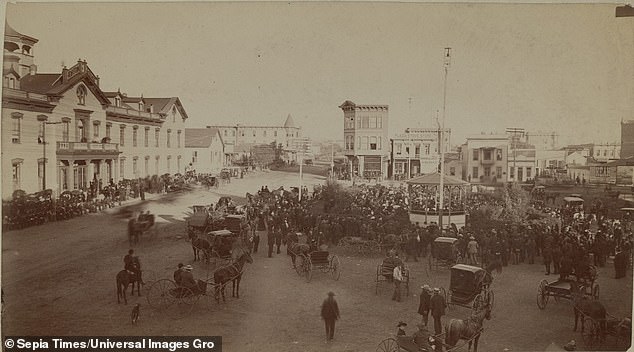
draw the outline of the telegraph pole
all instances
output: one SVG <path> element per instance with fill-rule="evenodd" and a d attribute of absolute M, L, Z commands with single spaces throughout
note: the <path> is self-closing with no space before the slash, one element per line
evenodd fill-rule
<path fill-rule="evenodd" d="M 408 129 L 408 175 L 408 179 L 411 179 L 411 153 L 412 145 L 411 147 L 412 142 L 411 137 L 411 130 Z M 409 104 L 409 116 L 411 122 L 411 116 L 411 109 L 412 97 L 408 98 Z"/>
<path fill-rule="evenodd" d="M 440 186 L 439 213 L 439 220 L 440 234 L 442 237 L 443 225 L 444 194 L 444 149 L 444 134 L 446 115 L 446 104 L 447 82 L 448 71 L 451 64 L 451 47 L 445 48 L 444 61 L 444 77 L 443 100 L 443 106 L 442 125 L 440 135 L 441 140 L 440 149 Z"/>

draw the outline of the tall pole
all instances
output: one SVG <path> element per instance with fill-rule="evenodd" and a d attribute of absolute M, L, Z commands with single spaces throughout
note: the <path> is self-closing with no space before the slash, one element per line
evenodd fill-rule
<path fill-rule="evenodd" d="M 299 175 L 299 199 L 300 203 L 302 199 L 302 182 L 303 174 L 302 176 L 303 153 L 303 149 L 302 152 L 300 155 Z"/>
<path fill-rule="evenodd" d="M 46 136 L 45 138 L 46 134 L 45 128 L 47 123 L 46 122 L 48 118 L 46 115 L 38 115 L 36 119 L 42 123 L 42 140 L 41 140 L 43 147 L 43 151 L 42 172 L 42 177 L 43 179 L 42 184 L 43 190 L 46 190 Z"/>
<path fill-rule="evenodd" d="M 335 178 L 334 177 L 334 143 L 331 143 L 331 177 Z"/>
<path fill-rule="evenodd" d="M 447 82 L 448 70 L 450 66 L 451 62 L 451 48 L 445 48 L 444 61 L 444 77 L 443 100 L 443 107 L 442 126 L 440 136 L 441 140 L 440 149 L 440 185 L 439 216 L 440 233 L 442 236 L 443 226 L 443 215 L 442 215 L 444 207 L 444 156 L 445 152 L 444 139 L 444 134 L 446 114 L 446 104 Z"/>
<path fill-rule="evenodd" d="M 407 147 L 408 153 L 408 179 L 411 179 L 412 175 L 411 174 L 411 148 L 412 150 L 411 130 L 408 129 L 408 149 Z M 409 100 L 409 116 L 411 122 L 411 116 L 411 105 L 412 99 L 411 97 L 407 100 Z"/>

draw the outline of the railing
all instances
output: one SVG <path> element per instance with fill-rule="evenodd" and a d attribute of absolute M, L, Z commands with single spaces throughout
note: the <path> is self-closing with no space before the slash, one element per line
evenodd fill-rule
<path fill-rule="evenodd" d="M 57 151 L 66 151 L 70 152 L 77 151 L 97 151 L 118 152 L 118 144 L 112 143 L 97 143 L 75 142 L 57 142 Z"/>
<path fill-rule="evenodd" d="M 28 92 L 16 89 L 4 87 L 3 94 L 4 97 L 9 97 L 26 99 L 31 100 L 37 100 L 45 102 L 48 102 L 48 99 L 46 95 L 35 93 Z"/>
<path fill-rule="evenodd" d="M 106 107 L 106 112 L 130 116 L 147 118 L 154 119 L 160 119 L 160 115 L 156 113 L 152 113 L 138 110 L 119 107 L 111 106 Z"/>
<path fill-rule="evenodd" d="M 486 165 L 490 165 L 495 163 L 495 159 L 494 158 L 488 159 L 484 159 L 484 158 L 481 160 L 481 164 Z"/>

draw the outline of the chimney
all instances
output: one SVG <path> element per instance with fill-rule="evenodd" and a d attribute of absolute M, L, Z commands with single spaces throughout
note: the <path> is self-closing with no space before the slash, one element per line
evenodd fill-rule
<path fill-rule="evenodd" d="M 150 104 L 149 111 L 150 113 L 154 113 L 153 104 Z"/>
<path fill-rule="evenodd" d="M 31 75 L 35 75 L 37 72 L 37 66 L 35 64 L 31 64 L 33 65 L 30 65 L 29 70 L 29 74 Z"/>
<path fill-rule="evenodd" d="M 63 66 L 62 71 L 62 82 L 63 82 L 67 81 L 68 77 L 68 70 L 66 66 Z"/>

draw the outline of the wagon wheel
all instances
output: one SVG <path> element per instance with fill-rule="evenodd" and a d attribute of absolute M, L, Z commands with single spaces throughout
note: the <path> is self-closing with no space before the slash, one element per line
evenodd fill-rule
<path fill-rule="evenodd" d="M 599 344 L 600 335 L 599 324 L 593 319 L 589 317 L 585 317 L 583 324 L 584 324 L 584 331 L 582 334 L 583 340 L 585 345 L 588 349 L 592 349 Z"/>
<path fill-rule="evenodd" d="M 305 257 L 304 268 L 305 272 L 306 282 L 310 282 L 312 277 L 312 269 L 313 269 L 311 260 L 309 256 L 307 256 Z"/>
<path fill-rule="evenodd" d="M 329 270 L 334 280 L 339 280 L 341 272 L 341 268 L 339 258 L 335 255 L 334 254 L 330 260 Z"/>
<path fill-rule="evenodd" d="M 298 275 L 303 276 L 304 274 L 304 266 L 306 259 L 305 260 L 306 257 L 302 254 L 298 254 L 300 255 L 296 255 L 295 265 L 295 269 Z"/>
<path fill-rule="evenodd" d="M 488 290 L 486 294 L 486 300 L 489 307 L 492 310 L 494 306 L 494 292 L 490 290 Z"/>
<path fill-rule="evenodd" d="M 155 271 L 151 270 L 143 270 L 142 273 L 142 277 L 145 284 L 144 287 L 145 291 L 146 289 L 146 294 L 147 294 L 154 283 L 159 280 L 158 274 Z"/>
<path fill-rule="evenodd" d="M 199 296 L 194 294 L 192 290 L 188 288 L 184 287 L 178 287 L 173 291 L 172 295 L 175 299 L 173 304 L 168 307 L 166 311 L 167 315 L 174 319 L 181 319 L 190 315 L 197 300 L 198 300 Z"/>
<path fill-rule="evenodd" d="M 592 289 L 592 296 L 594 300 L 599 300 L 599 292 L 600 292 L 599 288 L 599 284 L 595 284 Z"/>
<path fill-rule="evenodd" d="M 544 279 L 542 280 L 541 280 L 538 287 L 537 304 L 539 308 L 543 310 L 546 306 L 548 301 L 548 297 L 549 297 L 546 291 L 546 286 L 547 288 L 548 282 Z"/>
<path fill-rule="evenodd" d="M 165 310 L 172 305 L 177 302 L 176 293 L 177 288 L 175 283 L 168 279 L 162 279 L 153 283 L 150 287 L 147 294 L 146 298 L 149 305 L 153 308 L 161 311 Z"/>
<path fill-rule="evenodd" d="M 395 339 L 391 338 L 389 338 L 382 341 L 381 341 L 377 347 L 376 352 L 399 352 L 400 350 L 398 343 Z"/>
<path fill-rule="evenodd" d="M 220 287 L 212 281 L 208 281 L 205 294 L 200 298 L 204 299 L 208 309 L 212 310 L 211 309 L 217 301 L 217 289 Z"/>
<path fill-rule="evenodd" d="M 484 305 L 485 298 L 484 298 L 482 293 L 480 293 L 475 296 L 472 306 L 473 311 L 476 312 L 480 310 Z"/>

